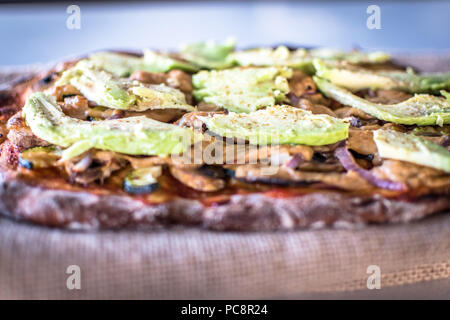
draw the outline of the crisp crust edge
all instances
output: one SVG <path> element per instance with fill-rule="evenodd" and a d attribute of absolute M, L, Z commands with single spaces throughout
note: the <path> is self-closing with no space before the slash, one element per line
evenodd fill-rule
<path fill-rule="evenodd" d="M 239 230 L 244 231 L 289 230 L 301 228 L 314 228 L 330 226 L 352 226 L 371 223 L 406 222 L 419 219 L 431 214 L 450 209 L 450 198 L 445 195 L 428 195 L 412 201 L 385 198 L 378 195 L 366 196 L 350 196 L 332 191 L 312 193 L 284 198 L 276 198 L 261 193 L 242 195 L 233 195 L 228 202 L 206 206 L 197 200 L 178 198 L 159 204 L 149 204 L 131 196 L 108 194 L 98 194 L 86 191 L 52 189 L 37 185 L 32 185 L 19 178 L 15 171 L 2 169 L 0 173 L 0 212 L 14 218 L 46 226 L 73 229 L 95 230 L 104 229 L 154 229 L 177 225 L 198 226 L 215 230 Z"/>

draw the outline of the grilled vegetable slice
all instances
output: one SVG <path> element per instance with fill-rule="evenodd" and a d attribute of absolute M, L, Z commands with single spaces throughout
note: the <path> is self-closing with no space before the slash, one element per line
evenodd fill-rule
<path fill-rule="evenodd" d="M 237 68 L 218 71 L 214 70 L 210 71 L 201 71 L 193 76 L 194 94 L 197 100 L 205 101 L 235 112 L 251 112 L 263 107 L 273 105 L 278 102 L 282 102 L 286 100 L 286 95 L 289 91 L 289 85 L 287 79 L 292 76 L 292 70 L 287 68 L 280 68 L 270 67 L 268 68 Z"/>
<path fill-rule="evenodd" d="M 44 147 L 35 147 L 27 149 L 21 152 L 18 158 L 18 162 L 21 167 L 28 169 L 43 168 L 47 168 L 52 166 L 60 159 L 62 150 L 56 146 L 46 146 Z"/>
<path fill-rule="evenodd" d="M 154 190 L 158 188 L 158 179 L 162 173 L 162 166 L 154 166 L 154 167 L 134 169 L 126 176 L 123 183 L 123 187 L 126 192 L 133 194 L 140 194 L 153 192 Z"/>
<path fill-rule="evenodd" d="M 370 64 L 387 62 L 391 59 L 390 55 L 384 52 L 378 51 L 370 52 L 354 51 L 348 52 L 330 48 L 320 48 L 316 49 L 308 50 L 308 54 L 312 59 L 316 58 L 329 61 L 346 61 L 353 64 Z"/>
<path fill-rule="evenodd" d="M 183 153 L 193 141 L 193 130 L 161 122 L 143 116 L 101 121 L 85 121 L 73 118 L 65 115 L 53 96 L 38 92 L 31 95 L 28 99 L 22 111 L 23 116 L 34 134 L 40 138 L 53 144 L 63 147 L 71 147 L 63 151 L 62 159 L 68 159 L 78 155 L 92 148 L 107 150 L 134 155 L 155 155 L 162 156 Z"/>
<path fill-rule="evenodd" d="M 392 159 L 405 161 L 438 169 L 450 173 L 450 152 L 445 148 L 413 134 L 408 134 L 399 132 L 392 130 L 381 129 L 374 131 L 374 140 L 377 146 L 379 154 L 382 158 Z"/>
<path fill-rule="evenodd" d="M 190 72 L 194 72 L 198 71 L 198 67 L 186 62 L 172 58 L 168 54 L 160 53 L 147 49 L 144 49 L 144 57 L 140 57 L 136 56 L 113 52 L 101 52 L 95 53 L 89 56 L 89 60 L 102 69 L 107 71 L 119 77 L 127 77 L 133 73 L 133 72 L 141 70 L 151 72 L 166 72 L 173 69 L 181 69 Z"/>
<path fill-rule="evenodd" d="M 450 123 L 450 100 L 443 97 L 439 97 L 426 94 L 419 94 L 407 100 L 397 104 L 391 105 L 385 105 L 370 102 L 353 94 L 347 90 L 336 85 L 323 78 L 315 77 L 313 79 L 321 91 L 327 96 L 336 100 L 341 104 L 350 106 L 361 110 L 381 120 L 402 124 L 411 125 L 441 125 Z"/>
<path fill-rule="evenodd" d="M 308 73 L 314 73 L 313 58 L 320 58 L 329 61 L 347 61 L 354 64 L 367 63 L 381 63 L 389 60 L 390 56 L 384 53 L 380 52 L 365 53 L 356 51 L 352 52 L 345 52 L 337 50 L 324 48 L 311 50 L 301 49 L 290 51 L 286 46 L 280 46 L 274 49 L 270 48 L 260 48 L 235 52 L 230 55 L 228 59 L 242 66 L 286 66 L 302 70 Z"/>
<path fill-rule="evenodd" d="M 337 85 L 348 89 L 352 91 L 356 91 L 364 89 L 395 89 L 413 93 L 434 92 L 438 92 L 443 89 L 450 89 L 450 73 L 434 73 L 417 75 L 412 72 L 394 71 L 374 71 L 366 70 L 353 66 L 345 65 L 347 66 L 328 65 L 323 61 L 315 59 L 314 66 L 316 70 L 316 75 L 326 79 Z"/>
<path fill-rule="evenodd" d="M 233 137 L 247 140 L 252 144 L 257 144 L 261 145 L 270 144 L 291 144 L 322 145 L 331 144 L 344 139 L 348 137 L 348 130 L 349 124 L 342 120 L 323 114 L 317 115 L 305 110 L 285 105 L 287 106 L 274 106 L 248 114 L 242 113 L 217 114 L 210 116 L 196 116 L 205 123 L 209 130 L 224 137 Z"/>
<path fill-rule="evenodd" d="M 109 73 L 100 69 L 97 65 L 87 60 L 82 60 L 74 67 L 65 71 L 60 79 L 58 80 L 57 85 L 63 85 L 69 83 L 78 89 L 88 99 L 106 107 L 117 109 L 137 111 L 144 111 L 150 109 L 180 109 L 193 111 L 195 108 L 187 104 L 184 95 L 181 91 L 167 86 L 163 84 L 155 85 L 145 85 L 137 81 L 130 81 L 126 79 L 116 77 Z"/>
<path fill-rule="evenodd" d="M 307 50 L 299 50 L 292 52 L 285 46 L 280 46 L 275 49 L 269 48 L 260 48 L 234 52 L 229 56 L 228 60 L 236 63 L 241 66 L 263 66 L 290 67 L 307 71 L 310 73 L 313 72 L 311 60 L 307 55 Z"/>
<path fill-rule="evenodd" d="M 231 52 L 233 52 L 235 45 L 235 39 L 227 39 L 224 44 L 219 44 L 214 41 L 209 41 L 190 44 L 183 46 L 180 54 L 182 58 L 194 64 L 204 68 L 213 69 L 222 69 L 230 67 L 234 62 L 227 60 L 227 58 Z"/>
<path fill-rule="evenodd" d="M 129 55 L 113 52 L 99 52 L 90 55 L 89 60 L 93 62 L 97 66 L 104 70 L 113 74 L 119 77 L 126 77 L 130 75 L 134 72 L 140 70 L 151 71 L 144 63 L 143 58 L 135 56 Z"/>
<path fill-rule="evenodd" d="M 149 49 L 144 49 L 144 63 L 146 67 L 145 71 L 156 72 L 165 72 L 169 71 L 173 69 L 180 69 L 189 72 L 197 72 L 200 68 L 188 62 L 182 61 L 173 57 L 168 53 L 157 52 Z"/>

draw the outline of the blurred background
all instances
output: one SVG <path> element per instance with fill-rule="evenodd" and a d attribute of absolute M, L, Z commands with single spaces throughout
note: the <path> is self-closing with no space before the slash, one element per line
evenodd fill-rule
<path fill-rule="evenodd" d="M 386 50 L 392 52 L 419 51 L 450 51 L 450 1 L 259 1 L 145 1 L 123 2 L 119 1 L 81 2 L 56 1 L 43 3 L 14 1 L 0 3 L 0 65 L 17 65 L 51 61 L 106 48 L 119 48 L 136 49 L 146 47 L 175 49 L 182 43 L 211 39 L 222 40 L 229 36 L 235 36 L 239 47 L 246 47 L 284 43 L 312 46 L 325 46 L 347 49 L 356 47 L 372 50 Z M 66 22 L 70 15 L 66 10 L 71 4 L 80 7 L 80 29 L 69 29 Z M 366 11 L 369 5 L 377 5 L 380 10 L 380 29 L 368 29 L 366 20 L 372 15 Z"/>

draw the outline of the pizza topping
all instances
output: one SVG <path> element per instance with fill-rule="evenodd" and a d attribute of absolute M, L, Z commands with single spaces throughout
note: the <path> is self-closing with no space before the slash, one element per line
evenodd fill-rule
<path fill-rule="evenodd" d="M 129 80 L 135 80 L 143 83 L 152 84 L 158 84 L 165 83 L 167 79 L 167 75 L 166 73 L 158 72 L 151 72 L 140 70 L 134 72 L 129 76 Z"/>
<path fill-rule="evenodd" d="M 371 130 L 365 130 L 353 128 L 350 128 L 349 132 L 349 136 L 347 141 L 347 145 L 348 149 L 354 150 L 360 154 L 365 155 L 373 155 L 377 153 L 377 148 L 375 143 L 373 139 L 373 134 Z"/>
<path fill-rule="evenodd" d="M 221 178 L 217 178 L 213 176 L 206 174 L 198 169 L 184 169 L 173 166 L 170 166 L 170 172 L 172 176 L 184 184 L 191 188 L 195 190 L 206 192 L 211 192 L 220 190 L 225 187 L 225 180 Z"/>
<path fill-rule="evenodd" d="M 430 167 L 447 172 L 450 172 L 450 151 L 439 145 L 431 142 L 421 137 L 411 134 L 402 133 L 397 131 L 381 129 L 374 131 L 374 140 L 377 146 L 380 157 L 390 159 L 400 160 L 414 163 Z"/>
<path fill-rule="evenodd" d="M 396 104 L 407 100 L 413 97 L 414 96 L 406 92 L 397 90 L 390 90 L 380 89 L 375 91 L 369 90 L 367 95 L 365 97 L 367 100 L 375 103 L 382 104 Z"/>
<path fill-rule="evenodd" d="M 375 118 L 361 110 L 356 108 L 348 107 L 341 107 L 335 110 L 334 111 L 337 117 L 341 118 L 345 118 L 354 117 L 359 121 L 364 120 L 370 120 L 375 119 Z"/>
<path fill-rule="evenodd" d="M 101 52 L 90 55 L 89 60 L 100 68 L 119 77 L 127 77 L 136 71 L 161 72 L 166 72 L 173 69 L 181 69 L 190 72 L 194 72 L 198 70 L 198 68 L 189 63 L 177 59 L 169 56 L 169 54 L 160 53 L 150 50 L 144 50 L 144 57 L 127 54 L 112 52 Z"/>
<path fill-rule="evenodd" d="M 247 140 L 252 144 L 258 145 L 271 144 L 294 144 L 317 145 L 325 145 L 334 143 L 347 138 L 349 125 L 345 121 L 326 115 L 315 115 L 308 111 L 288 106 L 274 106 L 248 114 L 244 113 L 240 114 L 232 112 L 228 114 L 215 114 L 211 116 L 196 116 L 205 123 L 209 130 L 224 137 L 231 137 Z"/>
<path fill-rule="evenodd" d="M 179 90 L 186 94 L 190 94 L 193 90 L 192 83 L 192 77 L 188 74 L 181 70 L 174 69 L 166 73 L 158 73 L 143 71 L 142 70 L 134 72 L 129 78 L 129 80 L 136 80 L 143 83 L 150 84 L 165 84 L 171 87 Z"/>
<path fill-rule="evenodd" d="M 136 155 L 165 155 L 183 153 L 192 143 L 193 134 L 192 130 L 150 119 L 143 116 L 101 121 L 84 121 L 66 116 L 53 97 L 42 93 L 35 93 L 28 100 L 22 111 L 28 125 L 36 136 L 53 144 L 69 148 L 64 151 L 63 158 L 67 159 L 78 155 L 90 149 L 95 148 Z"/>
<path fill-rule="evenodd" d="M 140 70 L 146 70 L 146 66 L 142 58 L 134 55 L 112 52 L 98 52 L 100 53 L 95 53 L 89 56 L 89 60 L 102 69 L 119 77 L 124 77 L 128 76 L 134 72 Z"/>
<path fill-rule="evenodd" d="M 306 50 L 299 50 L 292 52 L 285 46 L 280 46 L 274 49 L 270 48 L 260 48 L 233 52 L 228 59 L 234 62 L 241 66 L 263 66 L 290 67 L 311 72 L 311 60 L 306 55 Z"/>
<path fill-rule="evenodd" d="M 197 100 L 211 103 L 234 112 L 241 112 L 248 113 L 267 106 L 272 106 L 278 102 L 282 102 L 286 100 L 286 95 L 289 91 L 289 85 L 287 79 L 291 77 L 292 73 L 291 69 L 268 67 L 270 68 L 235 68 L 227 70 L 223 70 L 201 71 L 193 76 L 194 96 Z"/>
<path fill-rule="evenodd" d="M 68 160 L 59 160 L 58 164 L 63 166 L 71 182 L 86 185 L 96 182 L 103 184 L 106 179 L 112 176 L 112 174 L 123 168 L 127 164 L 121 158 L 116 156 L 116 154 L 99 150 L 94 150 L 85 153 L 78 157 Z"/>
<path fill-rule="evenodd" d="M 329 108 L 325 106 L 319 104 L 315 104 L 310 101 L 311 100 L 305 99 L 298 99 L 298 100 L 293 106 L 306 110 L 310 111 L 314 114 L 325 114 L 329 115 L 333 117 L 337 117 L 337 115 Z M 291 101 L 292 103 L 292 98 Z"/>
<path fill-rule="evenodd" d="M 153 72 L 166 72 L 174 69 L 178 69 L 183 70 L 189 72 L 195 72 L 199 70 L 199 67 L 188 62 L 177 58 L 175 55 L 171 55 L 168 53 L 162 53 L 154 51 L 149 49 L 144 49 L 144 57 L 143 59 L 146 67 L 142 70 Z"/>
<path fill-rule="evenodd" d="M 450 174 L 441 171 L 430 167 L 427 167 L 408 162 L 395 160 L 385 160 L 381 166 L 375 167 L 372 171 L 374 175 L 380 179 L 386 179 L 406 184 L 411 189 L 416 189 L 417 191 L 424 190 L 433 190 L 433 192 L 442 193 L 450 192 Z"/>
<path fill-rule="evenodd" d="M 319 48 L 317 49 L 313 49 L 309 51 L 309 55 L 313 58 L 316 58 L 327 61 L 344 61 L 353 64 L 378 64 L 386 62 L 390 60 L 390 55 L 386 53 L 380 51 L 376 51 L 367 53 L 361 51 L 357 51 L 347 52 L 329 48 Z"/>
<path fill-rule="evenodd" d="M 137 81 L 130 81 L 126 79 L 116 77 L 102 70 L 87 60 L 82 60 L 74 67 L 64 72 L 60 79 L 58 80 L 57 85 L 71 84 L 79 90 L 88 99 L 96 103 L 110 108 L 137 111 L 144 111 L 150 109 L 163 109 L 170 108 L 187 110 L 191 111 L 195 109 L 186 103 L 184 94 L 180 91 L 167 86 L 163 84 L 155 85 L 146 85 Z"/>
<path fill-rule="evenodd" d="M 203 68 L 212 69 L 223 69 L 232 66 L 233 62 L 227 59 L 230 53 L 233 52 L 235 45 L 235 39 L 227 39 L 224 44 L 219 44 L 214 41 L 209 41 L 197 43 L 189 44 L 183 46 L 180 52 L 180 56 L 187 61 L 195 65 L 199 66 Z"/>
<path fill-rule="evenodd" d="M 302 70 L 308 73 L 314 73 L 313 59 L 318 58 L 329 61 L 348 61 L 353 64 L 370 63 L 381 63 L 389 60 L 390 56 L 384 53 L 380 52 L 365 53 L 357 51 L 351 52 L 344 52 L 327 48 L 307 50 L 301 49 L 290 51 L 286 46 L 280 46 L 274 49 L 270 48 L 261 48 L 234 52 L 230 55 L 229 59 L 242 66 L 286 66 Z"/>
<path fill-rule="evenodd" d="M 152 166 L 152 167 L 136 169 L 132 170 L 125 178 L 123 183 L 123 187 L 126 192 L 133 194 L 141 194 L 153 192 L 158 186 L 158 179 L 162 174 L 162 166 Z"/>
<path fill-rule="evenodd" d="M 340 147 L 334 151 L 336 156 L 347 171 L 353 171 L 363 178 L 371 184 L 380 188 L 384 189 L 401 191 L 406 189 L 406 187 L 403 183 L 395 182 L 388 180 L 384 180 L 377 177 L 369 170 L 360 167 L 355 161 L 351 153 L 347 149 L 346 147 Z"/>
<path fill-rule="evenodd" d="M 18 158 L 18 162 L 19 166 L 27 169 L 48 168 L 56 165 L 61 156 L 61 149 L 55 146 L 45 146 L 43 147 L 35 147 L 27 149 L 21 152 Z"/>
<path fill-rule="evenodd" d="M 308 96 L 312 95 L 316 93 L 316 86 L 312 78 L 299 70 L 294 70 L 292 76 L 289 80 L 290 94 L 291 96 L 289 97 L 291 101 L 296 98 L 299 98 L 304 96 Z"/>
<path fill-rule="evenodd" d="M 314 80 L 322 92 L 329 97 L 334 99 L 342 104 L 357 108 L 381 120 L 397 123 L 410 125 L 414 124 L 419 125 L 440 125 L 450 123 L 450 100 L 443 97 L 439 97 L 426 94 L 419 94 L 403 102 L 392 105 L 386 105 L 373 103 L 357 96 L 345 89 L 339 87 L 324 79 L 314 76 Z"/>
<path fill-rule="evenodd" d="M 424 74 L 418 75 L 411 72 L 382 70 L 372 71 L 348 65 L 329 65 L 320 60 L 314 60 L 314 66 L 316 70 L 316 75 L 329 81 L 341 87 L 346 88 L 352 91 L 356 91 L 364 89 L 384 89 L 388 90 L 392 89 L 396 89 L 412 93 L 433 92 L 437 93 L 441 90 L 445 90 L 450 89 L 450 73 L 444 73 Z"/>
<path fill-rule="evenodd" d="M 265 166 L 251 165 L 240 165 L 235 168 L 235 179 L 241 179 L 247 182 L 255 182 L 289 186 L 302 185 L 312 185 L 321 183 L 323 187 L 332 187 L 344 190 L 359 190 L 370 189 L 371 185 L 354 172 L 341 173 L 333 172 L 316 172 L 293 170 L 287 167 L 273 168 Z"/>

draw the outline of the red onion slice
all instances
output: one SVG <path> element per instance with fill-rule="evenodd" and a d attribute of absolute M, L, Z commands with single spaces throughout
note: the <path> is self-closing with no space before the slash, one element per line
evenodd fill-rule
<path fill-rule="evenodd" d="M 449 136 L 445 136 L 442 140 L 440 144 L 442 147 L 447 148 L 449 145 L 450 147 L 450 138 Z"/>
<path fill-rule="evenodd" d="M 406 188 L 405 184 L 400 182 L 396 182 L 388 180 L 384 180 L 377 177 L 371 172 L 358 166 L 350 152 L 344 147 L 340 147 L 335 150 L 335 154 L 341 163 L 344 168 L 348 171 L 353 170 L 364 179 L 374 186 L 384 189 L 400 191 L 405 190 Z"/>
<path fill-rule="evenodd" d="M 299 102 L 300 99 L 301 98 L 296 95 L 293 93 L 291 92 L 287 94 L 287 96 L 290 102 L 293 106 L 297 106 Z"/>
<path fill-rule="evenodd" d="M 303 161 L 304 163 L 304 157 L 299 153 L 295 154 L 294 154 L 290 160 L 286 163 L 286 167 L 291 168 L 289 169 L 294 169 L 298 167 Z"/>

